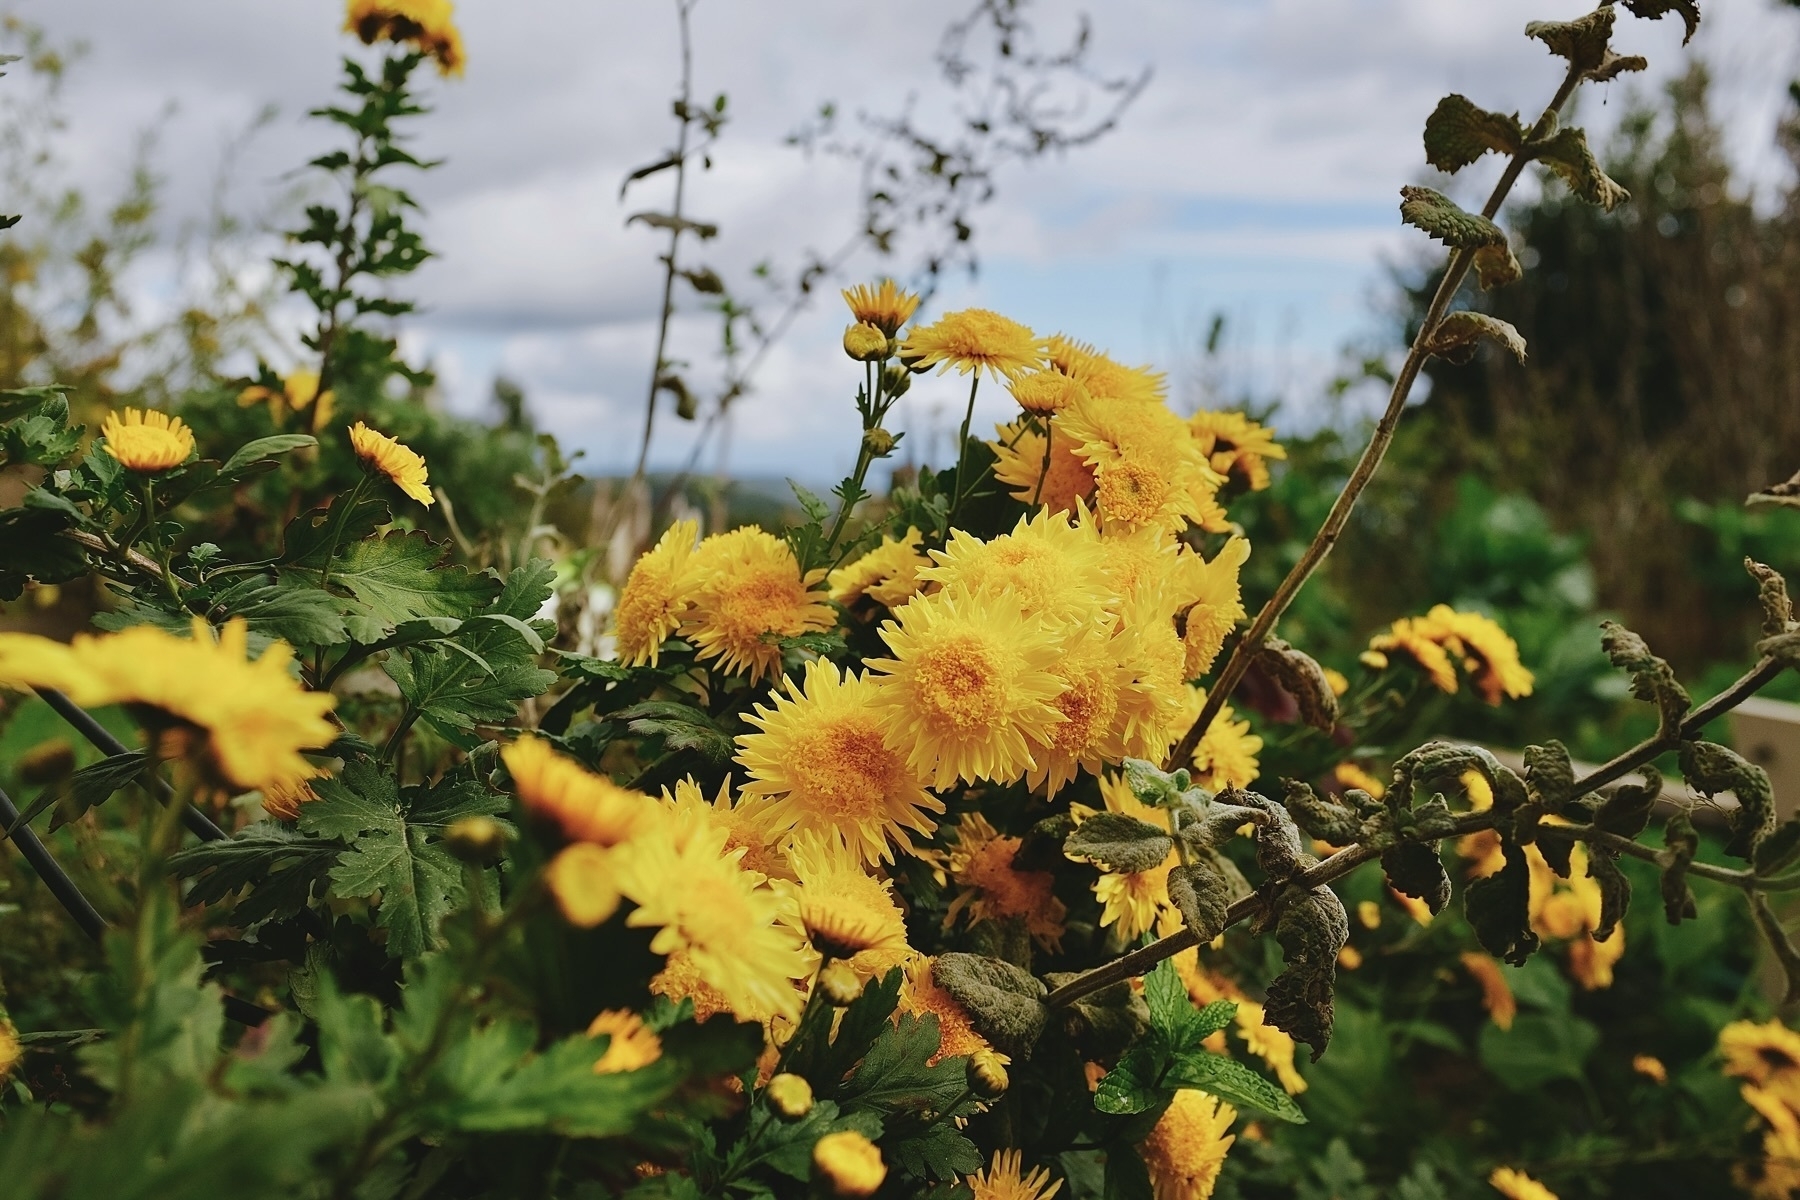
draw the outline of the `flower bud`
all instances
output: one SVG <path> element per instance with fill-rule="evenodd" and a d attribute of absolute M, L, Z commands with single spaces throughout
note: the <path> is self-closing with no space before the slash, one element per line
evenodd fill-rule
<path fill-rule="evenodd" d="M 857 1197 L 872 1195 L 879 1189 L 888 1172 L 878 1149 L 865 1135 L 853 1130 L 843 1130 L 822 1136 L 814 1146 L 813 1160 L 820 1177 L 829 1184 L 835 1195 Z"/>
<path fill-rule="evenodd" d="M 902 364 L 889 364 L 883 370 L 883 395 L 892 398 L 897 398 L 905 394 L 910 386 L 911 372 Z"/>
<path fill-rule="evenodd" d="M 1038 416 L 1047 416 L 1078 403 L 1087 398 L 1087 390 L 1079 381 L 1054 370 L 1034 372 L 1020 376 L 1009 384 L 1009 390 L 1024 412 Z"/>
<path fill-rule="evenodd" d="M 821 973 L 817 985 L 823 990 L 826 997 L 834 1006 L 845 1007 L 855 1001 L 863 990 L 864 982 L 847 963 L 840 960 L 830 962 Z"/>
<path fill-rule="evenodd" d="M 849 357 L 858 361 L 870 362 L 884 360 L 888 354 L 888 336 L 880 329 L 867 321 L 846 327 L 843 339 L 844 350 Z"/>
<path fill-rule="evenodd" d="M 991 1049 L 984 1047 L 976 1050 L 970 1057 L 966 1068 L 968 1088 L 978 1096 L 985 1099 L 996 1099 L 1005 1093 L 1009 1085 L 1009 1077 L 1006 1067 L 1006 1057 Z"/>
<path fill-rule="evenodd" d="M 778 1114 L 789 1120 L 800 1120 L 812 1110 L 814 1099 L 812 1088 L 805 1078 L 789 1073 L 780 1073 L 771 1078 L 764 1091 L 768 1103 Z"/>
<path fill-rule="evenodd" d="M 490 816 L 476 815 L 462 818 L 452 823 L 445 831 L 444 844 L 451 854 L 462 861 L 482 865 L 489 865 L 499 860 L 504 851 L 506 836 L 504 828 Z"/>
<path fill-rule="evenodd" d="M 882 427 L 876 426 L 865 431 L 862 438 L 865 449 L 875 458 L 885 457 L 892 452 L 897 440 L 894 435 Z"/>

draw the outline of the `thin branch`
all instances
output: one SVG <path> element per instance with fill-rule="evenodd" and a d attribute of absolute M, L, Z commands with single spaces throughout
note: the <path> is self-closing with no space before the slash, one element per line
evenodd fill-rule
<path fill-rule="evenodd" d="M 11 838 L 27 862 L 77 925 L 92 941 L 99 942 L 109 926 L 79 889 L 29 826 L 20 823 L 20 811 L 4 791 L 0 789 L 0 824 L 13 829 Z"/>
<path fill-rule="evenodd" d="M 73 529 L 62 531 L 61 536 L 93 552 L 117 559 L 122 563 L 162 583 L 165 579 L 163 567 L 154 560 L 136 550 L 124 549 L 111 545 L 97 535 Z"/>
<path fill-rule="evenodd" d="M 1380 466 L 1428 353 L 1427 347 L 1474 261 L 1474 251 L 1460 248 L 1451 254 L 1443 277 L 1393 385 L 1388 404 L 1352 474 L 1307 549 L 1257 615 L 1251 627 L 1239 641 L 1209 691 L 1201 713 L 1167 757 L 1166 768 L 1186 763 L 1290 604 L 1338 541 L 1360 496 Z M 1582 70 L 1572 64 L 1558 90 L 1526 141 L 1544 137 L 1553 129 L 1556 116 L 1581 80 Z M 1511 159 L 1481 212 L 1491 219 L 1498 211 L 1529 159 L 1522 151 Z"/>
<path fill-rule="evenodd" d="M 84 709 L 58 690 L 50 688 L 35 688 L 36 693 L 55 711 L 97 748 L 110 757 L 133 752 Z M 182 821 L 188 830 L 204 841 L 223 840 L 227 836 L 223 830 L 192 805 L 181 802 L 183 806 Z M 177 802 L 173 790 L 165 780 L 153 774 L 150 778 L 150 789 L 165 803 Z"/>

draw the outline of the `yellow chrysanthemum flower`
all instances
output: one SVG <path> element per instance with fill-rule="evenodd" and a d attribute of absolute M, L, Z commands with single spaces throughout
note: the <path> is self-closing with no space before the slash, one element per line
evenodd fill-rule
<path fill-rule="evenodd" d="M 864 1197 L 873 1195 L 885 1180 L 887 1171 L 879 1150 L 865 1135 L 854 1130 L 843 1130 L 823 1135 L 814 1145 L 813 1160 L 818 1176 L 828 1183 L 835 1195 L 847 1197 Z"/>
<path fill-rule="evenodd" d="M 683 616 L 692 605 L 689 568 L 698 539 L 698 521 L 691 519 L 673 522 L 653 548 L 639 557 L 628 576 L 614 612 L 614 627 L 618 657 L 627 666 L 657 665 L 662 645 L 679 629 Z"/>
<path fill-rule="evenodd" d="M 1009 390 L 1023 412 L 1040 417 L 1046 417 L 1089 397 L 1088 391 L 1079 380 L 1056 370 L 1041 370 L 1020 375 L 1009 383 Z"/>
<path fill-rule="evenodd" d="M 297 369 L 282 378 L 280 390 L 261 385 L 251 385 L 240 392 L 238 399 L 239 407 L 249 407 L 259 403 L 266 403 L 273 422 L 279 426 L 285 423 L 290 413 L 310 413 L 307 428 L 316 433 L 328 424 L 335 409 L 335 392 L 330 388 L 319 394 L 320 375 L 316 370 Z"/>
<path fill-rule="evenodd" d="M 1719 1032 L 1718 1047 L 1724 1060 L 1723 1073 L 1741 1078 L 1782 1098 L 1791 1107 L 1800 1112 L 1800 1035 L 1775 1019 L 1761 1024 L 1739 1019 L 1728 1024 Z"/>
<path fill-rule="evenodd" d="M 1288 1095 L 1297 1095 L 1307 1090 L 1308 1083 L 1295 1066 L 1296 1047 L 1293 1038 L 1284 1031 L 1266 1023 L 1264 1019 L 1265 1010 L 1262 1004 L 1245 999 L 1239 1001 L 1234 1019 L 1237 1031 L 1249 1051 L 1258 1056 L 1275 1075 Z"/>
<path fill-rule="evenodd" d="M 948 1057 L 969 1056 L 980 1050 L 996 1053 L 982 1035 L 976 1031 L 967 1010 L 946 990 L 936 982 L 932 972 L 933 958 L 919 955 L 908 965 L 900 994 L 900 1011 L 921 1018 L 928 1014 L 935 1017 L 939 1026 L 940 1046 L 928 1061 L 931 1066 Z M 998 1055 L 1003 1063 L 1011 1062 L 1005 1055 Z"/>
<path fill-rule="evenodd" d="M 500 753 L 513 779 L 516 792 L 527 811 L 558 824 L 569 839 L 609 847 L 623 842 L 658 815 L 658 808 L 648 795 L 625 789 L 556 751 L 547 740 L 526 732 Z"/>
<path fill-rule="evenodd" d="M 1497 1167 L 1490 1176 L 1489 1184 L 1509 1200 L 1558 1200 L 1557 1195 L 1544 1185 L 1526 1174 L 1508 1167 Z"/>
<path fill-rule="evenodd" d="M 703 1022 L 715 1015 L 724 1014 L 738 1015 L 723 993 L 704 978 L 691 956 L 678 952 L 668 956 L 662 970 L 650 979 L 649 989 L 653 995 L 663 996 L 676 1005 L 685 1000 L 691 1002 L 696 1022 Z"/>
<path fill-rule="evenodd" d="M 1146 366 L 1130 367 L 1113 359 L 1093 346 L 1058 334 L 1048 339 L 1048 359 L 1054 370 L 1079 380 L 1090 395 L 1101 401 L 1124 403 L 1162 404 L 1166 396 L 1166 376 Z"/>
<path fill-rule="evenodd" d="M 801 943 L 782 922 L 783 899 L 756 874 L 741 868 L 742 851 L 725 852 L 724 839 L 713 831 L 703 831 L 678 842 L 668 822 L 660 822 L 634 837 L 621 856 L 619 880 L 621 892 L 638 906 L 626 917 L 629 926 L 657 928 L 650 947 L 653 953 L 682 957 L 741 1019 L 760 1021 L 797 1015 L 799 994 L 792 982 L 805 976 L 807 964 Z"/>
<path fill-rule="evenodd" d="M 1124 613 L 1115 648 L 1128 677 L 1121 696 L 1118 735 L 1126 756 L 1158 760 L 1185 730 L 1198 710 L 1189 711 L 1192 693 L 1185 686 L 1186 649 L 1159 592 L 1138 595 Z"/>
<path fill-rule="evenodd" d="M 1251 732 L 1248 720 L 1236 721 L 1232 706 L 1224 705 L 1196 747 L 1189 766 L 1195 782 L 1212 791 L 1221 791 L 1228 787 L 1248 788 L 1260 774 L 1259 754 L 1264 740 Z M 1206 694 L 1203 689 L 1191 687 L 1188 692 L 1188 703 L 1183 730 L 1197 717 L 1204 706 Z"/>
<path fill-rule="evenodd" d="M 959 373 L 979 375 L 984 370 L 997 377 L 1013 378 L 1042 366 L 1046 351 L 1045 342 L 1024 325 L 989 310 L 972 308 L 946 314 L 930 326 L 915 327 L 902 344 L 901 354 L 918 371 L 941 363 L 940 373 L 954 367 Z"/>
<path fill-rule="evenodd" d="M 858 975 L 865 978 L 881 976 L 910 957 L 903 916 L 888 882 L 868 875 L 854 851 L 839 837 L 804 837 L 796 840 L 788 851 L 798 882 L 794 890 L 800 921 L 814 947 L 823 955 L 847 960 Z"/>
<path fill-rule="evenodd" d="M 935 565 L 920 571 L 920 578 L 947 588 L 961 586 L 973 595 L 1011 595 L 1024 611 L 1056 626 L 1089 624 L 1098 620 L 1109 597 L 1097 535 L 1091 526 L 1073 526 L 1067 514 L 1039 510 L 1034 516 L 1021 516 L 1012 530 L 985 542 L 961 530 L 952 530 L 946 548 L 929 552 Z"/>
<path fill-rule="evenodd" d="M 865 596 L 886 607 L 898 607 L 922 588 L 919 572 L 931 565 L 931 559 L 919 548 L 923 534 L 915 527 L 910 527 L 900 540 L 884 536 L 881 544 L 850 563 L 831 572 L 827 581 L 830 600 L 849 608 Z"/>
<path fill-rule="evenodd" d="M 1065 641 L 1063 652 L 1050 669 L 1064 684 L 1052 704 L 1064 719 L 1048 730 L 1049 741 L 1036 755 L 1036 764 L 1026 775 L 1028 786 L 1050 798 L 1078 776 L 1083 767 L 1097 776 L 1106 764 L 1124 757 L 1121 709 L 1132 673 L 1121 657 L 1130 640 L 1116 634 L 1089 629 Z"/>
<path fill-rule="evenodd" d="M 773 708 L 758 704 L 746 719 L 758 732 L 740 735 L 738 759 L 751 776 L 742 789 L 746 795 L 771 797 L 771 819 L 798 833 L 842 833 L 863 863 L 892 861 L 891 842 L 910 852 L 914 833 L 929 837 L 937 826 L 929 814 L 944 812 L 944 804 L 926 791 L 904 748 L 894 745 L 888 737 L 888 723 L 877 707 L 881 684 L 876 678 L 848 674 L 827 660 L 808 662 L 803 685 L 786 679 L 786 693 L 772 693 Z"/>
<path fill-rule="evenodd" d="M 1169 895 L 1167 883 L 1169 871 L 1181 861 L 1172 848 L 1163 862 L 1142 872 L 1104 872 L 1094 885 L 1095 896 L 1102 908 L 1100 924 L 1103 928 L 1117 924 L 1120 937 L 1130 941 L 1156 928 L 1165 916 L 1178 913 Z M 1107 811 L 1129 816 L 1167 831 L 1170 827 L 1169 812 L 1164 809 L 1147 805 L 1138 799 L 1122 774 L 1106 774 L 1100 778 L 1100 790 Z M 1082 805 L 1073 805 L 1070 812 L 1078 824 L 1097 811 Z"/>
<path fill-rule="evenodd" d="M 974 922 L 1020 920 L 1034 940 L 1055 953 L 1060 947 L 1067 907 L 1053 894 L 1054 876 L 1046 871 L 1022 871 L 1013 865 L 1022 843 L 1019 837 L 1001 835 L 979 812 L 969 812 L 957 824 L 956 839 L 948 858 L 948 877 L 960 888 L 945 914 L 946 929 L 965 910 Z"/>
<path fill-rule="evenodd" d="M 1564 880 L 1557 875 L 1536 846 L 1525 847 L 1530 874 L 1529 910 L 1533 929 L 1543 937 L 1567 940 L 1571 972 L 1585 991 L 1610 987 L 1613 967 L 1625 951 L 1625 934 L 1622 926 L 1616 927 L 1605 942 L 1595 942 L 1588 934 L 1599 927 L 1603 900 L 1599 884 L 1588 874 L 1586 847 L 1576 844 L 1570 855 L 1570 879 Z"/>
<path fill-rule="evenodd" d="M 605 1035 L 610 1039 L 608 1047 L 592 1067 L 595 1074 L 604 1074 L 634 1071 L 658 1061 L 662 1055 L 662 1044 L 657 1034 L 648 1028 L 637 1013 L 627 1010 L 605 1010 L 596 1015 L 586 1031 L 590 1038 Z"/>
<path fill-rule="evenodd" d="M 30 634 L 0 633 L 0 688 L 52 687 L 86 708 L 129 703 L 158 711 L 174 723 L 170 732 L 197 730 L 205 739 L 192 757 L 209 777 L 244 790 L 279 792 L 320 774 L 300 753 L 328 745 L 338 733 L 326 716 L 336 704 L 331 694 L 307 691 L 288 670 L 293 654 L 286 642 L 274 641 L 258 660 L 247 658 L 247 625 L 235 617 L 214 634 L 203 618 L 193 617 L 187 640 L 153 626 L 137 626 L 109 635 L 77 635 L 69 646 Z"/>
<path fill-rule="evenodd" d="M 1052 1180 L 1048 1168 L 1038 1167 L 1028 1173 L 1024 1172 L 1022 1154 L 1019 1150 L 996 1150 L 988 1170 L 965 1177 L 965 1181 L 973 1194 L 972 1200 L 1051 1200 L 1060 1189 L 1061 1180 Z"/>
<path fill-rule="evenodd" d="M 195 452 L 196 444 L 192 430 L 179 418 L 156 411 L 127 407 L 120 412 L 109 413 L 102 425 L 103 447 L 110 456 L 127 468 L 145 474 L 157 474 L 181 465 Z"/>
<path fill-rule="evenodd" d="M 349 431 L 353 449 L 367 468 L 386 477 L 409 497 L 428 507 L 436 501 L 427 484 L 428 474 L 425 459 L 402 443 L 368 427 L 359 420 Z"/>
<path fill-rule="evenodd" d="M 1049 512 L 1075 513 L 1078 503 L 1092 497 L 1096 488 L 1095 470 L 1076 453 L 1077 443 L 1060 432 L 1056 417 L 1046 422 L 1051 436 L 1049 471 L 1044 468 L 1045 434 L 1023 420 L 996 427 L 997 440 L 986 443 L 996 456 L 994 475 L 1001 483 L 1012 489 L 1011 497 L 1025 504 L 1039 503 Z"/>
<path fill-rule="evenodd" d="M 1237 1116 L 1236 1109 L 1205 1092 L 1181 1088 L 1147 1139 L 1139 1146 L 1157 1200 L 1207 1200 L 1213 1195 L 1223 1163 L 1236 1137 L 1227 1133 Z"/>
<path fill-rule="evenodd" d="M 1442 604 L 1433 607 L 1425 617 L 1439 629 L 1438 638 L 1450 653 L 1460 658 L 1472 677 L 1472 681 L 1486 703 L 1497 706 L 1503 697 L 1518 698 L 1532 694 L 1533 674 L 1521 664 L 1516 643 L 1497 622 L 1479 613 L 1456 611 Z"/>
<path fill-rule="evenodd" d="M 453 4 L 448 0 L 348 0 L 345 29 L 368 45 L 383 40 L 399 43 L 412 42 L 420 53 L 435 59 L 443 76 L 461 76 L 465 70 L 466 58 L 461 33 L 454 21 Z"/>
<path fill-rule="evenodd" d="M 699 659 L 717 659 L 727 672 L 746 672 L 753 684 L 780 672 L 782 649 L 775 639 L 833 628 L 836 620 L 822 593 L 810 589 L 825 573 L 821 570 L 803 576 L 789 544 L 753 525 L 708 537 L 695 552 L 689 566 L 694 605 L 683 620 L 684 635 L 696 645 Z"/>
<path fill-rule="evenodd" d="M 1202 409 L 1189 418 L 1190 430 L 1215 471 L 1224 476 L 1237 476 L 1252 490 L 1264 490 L 1270 486 L 1269 460 L 1285 460 L 1286 449 L 1274 441 L 1273 431 L 1250 419 L 1241 412 L 1206 410 Z"/>
<path fill-rule="evenodd" d="M 1103 526 L 1110 531 L 1124 532 L 1150 525 L 1177 532 L 1189 521 L 1206 529 L 1222 531 L 1227 528 L 1224 511 L 1213 497 L 1224 481 L 1203 458 L 1181 419 L 1161 404 L 1109 403 L 1096 397 L 1063 410 L 1056 418 L 1058 434 L 1073 441 L 1076 454 L 1092 467 L 1096 477 L 1095 506 Z"/>
<path fill-rule="evenodd" d="M 4 1085 L 22 1060 L 24 1053 L 16 1028 L 10 1019 L 0 1013 L 0 1085 Z"/>
<path fill-rule="evenodd" d="M 1510 1030 L 1517 1013 L 1517 1002 L 1501 967 L 1495 959 L 1484 953 L 1469 951 L 1460 956 L 1461 963 L 1481 989 L 1483 1005 L 1494 1024 L 1502 1030 Z"/>
<path fill-rule="evenodd" d="M 1333 776 L 1337 783 L 1346 788 L 1362 790 L 1375 800 L 1385 797 L 1386 783 L 1356 763 L 1347 761 L 1337 765 L 1334 769 Z"/>
<path fill-rule="evenodd" d="M 1761 1162 L 1734 1164 L 1733 1178 L 1738 1187 L 1757 1200 L 1787 1200 L 1800 1190 L 1800 1116 L 1785 1098 L 1753 1085 L 1746 1085 L 1740 1090 L 1744 1099 L 1768 1124 L 1762 1143 L 1763 1156 Z"/>
<path fill-rule="evenodd" d="M 579 841 L 561 849 L 545 868 L 545 883 L 565 919 L 577 928 L 593 928 L 609 920 L 619 907 L 622 897 L 618 882 L 616 852 L 591 842 Z"/>
<path fill-rule="evenodd" d="M 1180 554 L 1176 564 L 1180 574 L 1180 598 L 1187 605 L 1182 614 L 1186 654 L 1184 672 L 1187 679 L 1199 678 L 1210 670 L 1227 636 L 1247 614 L 1242 603 L 1239 574 L 1250 553 L 1250 542 L 1241 536 L 1232 536 L 1210 562 L 1191 552 Z"/>
<path fill-rule="evenodd" d="M 905 755 L 913 770 L 939 789 L 960 781 L 1011 782 L 1036 765 L 1032 749 L 1048 742 L 1050 728 L 1064 719 L 1052 703 L 1063 686 L 1053 669 L 1058 653 L 1057 640 L 1041 621 L 1026 616 L 1012 597 L 992 593 L 976 595 L 959 586 L 909 600 L 880 631 L 894 658 L 867 661 L 867 668 L 881 674 L 871 702 L 883 717 L 887 746 Z"/>
<path fill-rule="evenodd" d="M 878 286 L 862 284 L 843 290 L 842 294 L 856 321 L 876 326 L 891 339 L 912 316 L 920 303 L 919 295 L 901 290 L 891 278 L 884 278 Z"/>
<path fill-rule="evenodd" d="M 743 850 L 742 867 L 771 878 L 793 879 L 785 848 L 793 828 L 772 801 L 756 796 L 741 796 L 734 804 L 729 793 L 730 780 L 722 781 L 714 798 L 709 802 L 698 784 L 690 777 L 677 782 L 672 793 L 665 788 L 661 802 L 672 820 L 675 838 L 684 839 L 708 828 L 722 834 L 727 851 Z"/>

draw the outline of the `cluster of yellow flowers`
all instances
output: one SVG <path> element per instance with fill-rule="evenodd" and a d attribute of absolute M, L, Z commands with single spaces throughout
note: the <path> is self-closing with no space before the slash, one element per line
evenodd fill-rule
<path fill-rule="evenodd" d="M 1415 661 L 1439 690 L 1453 695 L 1460 689 L 1456 667 L 1459 663 L 1486 704 L 1498 705 L 1503 698 L 1518 698 L 1531 695 L 1534 679 L 1532 673 L 1521 664 L 1516 643 L 1495 621 L 1479 613 L 1457 611 L 1441 603 L 1421 617 L 1407 617 L 1394 621 L 1389 632 L 1372 638 L 1360 661 L 1375 671 L 1388 668 L 1391 653 L 1403 653 Z"/>
<path fill-rule="evenodd" d="M 1800 1191 L 1800 1036 L 1776 1019 L 1761 1024 L 1742 1020 L 1727 1024 L 1720 1032 L 1718 1043 L 1726 1074 L 1744 1079 L 1740 1094 L 1764 1120 L 1763 1159 L 1752 1170 L 1740 1166 L 1735 1172 L 1739 1186 L 1759 1200 L 1786 1200 Z"/>
<path fill-rule="evenodd" d="M 441 73 L 447 76 L 463 75 L 466 59 L 462 36 L 455 22 L 451 0 L 347 0 L 345 29 L 367 44 L 383 41 L 414 44 L 419 53 L 436 60 Z"/>

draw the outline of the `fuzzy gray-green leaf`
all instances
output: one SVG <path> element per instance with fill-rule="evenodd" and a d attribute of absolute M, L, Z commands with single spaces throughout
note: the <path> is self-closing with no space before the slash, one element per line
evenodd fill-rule
<path fill-rule="evenodd" d="M 1428 163 L 1439 170 L 1453 173 L 1473 163 L 1487 152 L 1515 154 L 1524 142 L 1526 133 L 1516 113 L 1508 115 L 1484 110 L 1459 93 L 1442 98 L 1427 120 L 1424 129 L 1424 146 Z"/>
<path fill-rule="evenodd" d="M 1108 872 L 1132 873 L 1149 870 L 1162 864 L 1173 847 L 1173 840 L 1167 832 L 1155 826 L 1124 814 L 1102 812 L 1086 818 L 1069 836 L 1064 843 L 1064 854 L 1072 860 L 1089 862 Z"/>
<path fill-rule="evenodd" d="M 1573 127 L 1561 129 L 1549 138 L 1532 144 L 1528 149 L 1534 158 L 1551 168 L 1575 194 L 1609 212 L 1620 203 L 1629 199 L 1630 193 L 1610 177 L 1599 164 L 1590 148 L 1584 131 Z"/>
<path fill-rule="evenodd" d="M 1505 233 L 1490 219 L 1481 215 L 1467 212 L 1436 190 L 1421 186 L 1402 186 L 1400 210 L 1404 222 L 1422 230 L 1435 239 L 1455 248 L 1466 249 L 1505 244 Z"/>

